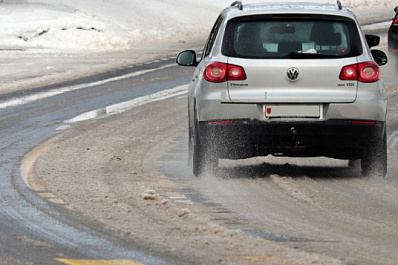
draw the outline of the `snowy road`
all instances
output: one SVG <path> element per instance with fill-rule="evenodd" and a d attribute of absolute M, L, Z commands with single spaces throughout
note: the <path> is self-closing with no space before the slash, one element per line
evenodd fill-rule
<path fill-rule="evenodd" d="M 385 179 L 363 178 L 340 162 L 322 159 L 308 161 L 256 159 L 239 163 L 225 161 L 217 175 L 195 179 L 186 166 L 186 98 L 181 97 L 139 106 L 121 114 L 94 121 L 79 122 L 106 116 L 109 107 L 136 98 L 142 99 L 161 90 L 179 87 L 189 81 L 190 73 L 175 66 L 159 71 L 150 70 L 172 64 L 173 60 L 145 65 L 56 85 L 61 80 L 68 80 L 134 64 L 163 57 L 204 38 L 221 8 L 228 5 L 230 1 L 196 1 L 190 0 L 166 1 L 118 1 L 118 5 L 100 0 L 88 2 L 77 0 L 2 0 L 0 4 L 1 23 L 0 60 L 2 86 L 0 95 L 0 264 L 115 264 L 170 264 L 315 264 L 397 264 L 397 150 L 396 97 L 391 97 L 389 109 L 389 174 Z M 359 11 L 364 22 L 386 20 L 392 16 L 393 4 L 388 0 L 346 1 Z M 395 69 L 386 75 L 390 91 L 396 89 Z M 131 78 L 104 83 L 98 81 L 132 73 Z M 48 85 L 31 91 L 23 89 L 44 84 Z M 124 48 L 131 48 L 128 54 L 123 54 Z M 117 57 L 110 51 L 119 51 Z"/>
<path fill-rule="evenodd" d="M 144 71 L 170 64 L 172 60 L 125 70 L 144 73 L 131 79 L 115 80 L 105 84 L 91 78 L 65 84 L 60 87 L 75 87 L 87 82 L 95 85 L 37 98 L 19 103 L 12 99 L 24 97 L 26 90 L 2 96 L 2 102 L 6 107 L 0 109 L 0 132 L 2 137 L 0 161 L 2 181 L 0 185 L 0 233 L 0 264 L 55 264 L 57 259 L 136 260 L 146 264 L 179 263 L 212 263 L 224 261 L 230 264 L 255 264 L 276 259 L 286 263 L 308 264 L 312 262 L 362 264 L 395 264 L 397 260 L 398 209 L 397 152 L 397 98 L 391 95 L 389 107 L 389 173 L 385 179 L 362 178 L 356 168 L 348 168 L 345 162 L 326 159 L 254 159 L 236 162 L 224 161 L 217 175 L 195 179 L 186 165 L 186 98 L 177 98 L 145 105 L 116 116 L 82 124 L 70 130 L 70 121 L 81 114 L 95 112 L 98 118 L 105 114 L 106 107 L 157 92 L 164 89 L 178 87 L 189 81 L 191 71 L 168 66 L 160 71 Z M 19 164 L 24 154 L 42 142 L 62 132 L 63 134 L 38 152 L 40 156 L 33 169 L 35 178 L 28 181 L 33 191 L 27 188 L 19 170 Z M 390 91 L 396 90 L 395 69 L 390 65 L 384 75 Z M 27 92 L 37 94 L 49 90 L 52 86 Z M 127 73 L 108 73 L 122 76 Z"/>
<path fill-rule="evenodd" d="M 322 253 L 340 260 L 345 264 L 397 264 L 398 255 L 395 251 L 398 247 L 398 209 L 397 198 L 398 194 L 397 139 L 397 98 L 390 100 L 389 171 L 387 178 L 362 178 L 359 167 L 349 168 L 347 161 L 341 161 L 324 158 L 308 159 L 264 158 L 249 159 L 241 162 L 225 161 L 215 176 L 207 176 L 193 180 L 186 177 L 186 171 L 180 170 L 185 166 L 178 162 L 183 156 L 177 158 L 175 154 L 186 153 L 185 141 L 173 142 L 158 165 L 159 170 L 178 183 L 178 190 L 189 200 L 206 207 L 213 218 L 228 227 L 245 231 L 246 234 L 263 238 L 272 241 L 279 242 L 283 245 L 313 253 Z"/>
<path fill-rule="evenodd" d="M 155 163 L 157 168 L 173 180 L 181 194 L 178 200 L 188 200 L 205 207 L 215 220 L 230 228 L 242 230 L 249 235 L 280 243 L 282 245 L 312 253 L 325 254 L 341 261 L 345 264 L 396 264 L 398 260 L 398 205 L 397 201 L 398 195 L 398 95 L 389 98 L 388 121 L 388 175 L 384 178 L 371 177 L 366 178 L 361 175 L 359 165 L 348 167 L 348 161 L 344 161 L 325 158 L 256 158 L 238 161 L 221 160 L 220 167 L 214 175 L 205 175 L 197 179 L 193 178 L 185 164 L 180 162 L 185 160 L 187 155 L 186 134 L 183 140 L 172 141 L 161 158 Z M 385 71 L 386 82 L 392 84 L 397 82 L 393 73 L 394 66 L 390 64 L 390 68 Z M 390 85 L 389 90 L 397 89 L 397 85 Z"/>
<path fill-rule="evenodd" d="M 66 207 L 78 216 L 80 222 L 113 231 L 120 238 L 131 244 L 139 244 L 157 253 L 165 253 L 186 260 L 191 264 L 214 264 L 220 262 L 231 264 L 260 264 L 275 261 L 285 264 L 308 264 L 312 263 L 335 264 L 396 264 L 398 260 L 398 225 L 398 171 L 397 164 L 398 121 L 397 79 L 393 61 L 389 66 L 383 68 L 384 78 L 389 91 L 388 138 L 389 173 L 385 178 L 362 177 L 357 166 L 350 168 L 347 162 L 323 158 L 310 159 L 258 158 L 241 161 L 222 161 L 221 167 L 215 176 L 207 175 L 195 179 L 187 166 L 187 133 L 186 100 L 184 96 L 141 106 L 115 116 L 82 124 L 56 139 L 50 148 L 42 152 L 35 165 L 37 193 L 51 192 L 55 205 Z M 165 81 L 159 75 L 150 75 L 149 80 Z M 175 67 L 173 72 L 183 69 Z"/>
<path fill-rule="evenodd" d="M 100 229 L 96 228 L 93 224 L 84 226 L 68 215 L 60 213 L 58 207 L 53 207 L 40 197 L 48 198 L 51 190 L 45 190 L 39 193 L 34 193 L 25 183 L 29 177 L 29 169 L 20 171 L 20 164 L 23 156 L 31 149 L 50 138 L 83 121 L 72 119 L 85 112 L 99 109 L 131 99 L 138 98 L 186 83 L 184 72 L 174 74 L 166 67 L 159 66 L 170 65 L 175 59 L 170 59 L 114 72 L 108 72 L 106 77 L 91 77 L 64 83 L 57 86 L 44 87 L 2 95 L 0 99 L 0 135 L 2 140 L 0 146 L 0 174 L 1 178 L 0 189 L 0 264 L 55 264 L 57 259 L 68 257 L 91 259 L 122 259 L 137 260 L 144 263 L 170 264 L 162 259 L 155 258 L 148 250 L 141 249 L 133 244 L 128 244 Z M 172 81 L 164 81 L 160 87 L 158 81 L 147 79 L 148 72 L 157 77 L 165 76 L 172 77 Z M 23 164 L 29 164 L 32 157 L 25 157 Z M 62 167 L 62 164 L 51 164 L 55 167 Z M 107 114 L 99 111 L 96 116 Z"/>

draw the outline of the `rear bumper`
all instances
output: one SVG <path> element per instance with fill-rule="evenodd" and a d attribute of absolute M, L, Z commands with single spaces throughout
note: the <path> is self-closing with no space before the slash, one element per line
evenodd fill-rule
<path fill-rule="evenodd" d="M 353 123 L 347 120 L 333 120 L 318 122 L 263 122 L 256 120 L 235 120 L 227 123 L 219 122 L 212 123 L 204 122 L 199 122 L 199 137 L 204 141 L 211 146 L 213 152 L 216 152 L 220 158 L 228 158 L 235 159 L 270 155 L 300 157 L 308 157 L 323 156 L 341 159 L 359 159 L 365 147 L 369 146 L 370 142 L 375 139 L 380 139 L 383 135 L 385 128 L 385 123 L 380 121 L 374 122 L 361 122 Z"/>

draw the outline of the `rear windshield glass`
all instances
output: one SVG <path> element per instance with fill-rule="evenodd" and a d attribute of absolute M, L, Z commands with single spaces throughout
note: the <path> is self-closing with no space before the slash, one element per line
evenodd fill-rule
<path fill-rule="evenodd" d="M 290 59 L 298 58 L 302 59 L 327 58 L 340 58 L 353 57 L 362 54 L 362 47 L 356 26 L 353 21 L 348 21 L 317 19 L 288 19 L 262 19 L 250 20 L 246 19 L 232 20 L 228 22 L 223 42 L 222 52 L 225 56 L 243 58 L 282 58 Z"/>

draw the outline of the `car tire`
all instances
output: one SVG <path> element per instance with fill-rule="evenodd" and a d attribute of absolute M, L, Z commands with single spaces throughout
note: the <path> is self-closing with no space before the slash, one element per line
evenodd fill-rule
<path fill-rule="evenodd" d="M 204 154 L 203 145 L 201 144 L 197 130 L 197 128 L 195 128 L 192 134 L 191 134 L 193 138 L 192 153 L 192 165 L 193 175 L 198 176 L 203 173 L 204 169 Z"/>
<path fill-rule="evenodd" d="M 208 142 L 206 132 L 202 132 L 200 137 L 197 124 L 196 124 L 194 129 L 192 133 L 192 143 L 193 141 L 192 150 L 192 168 L 194 176 L 199 176 L 205 172 L 205 171 L 211 174 L 215 171 L 218 165 L 218 158 L 217 153 L 213 146 Z"/>
<path fill-rule="evenodd" d="M 387 173 L 387 147 L 386 134 L 385 132 L 382 139 L 374 140 L 372 142 L 367 150 L 365 150 L 364 154 L 361 160 L 361 164 L 362 174 L 365 176 L 373 176 L 384 177 Z"/>
<path fill-rule="evenodd" d="M 193 166 L 193 144 L 193 134 L 192 129 L 189 125 L 188 127 L 188 166 L 191 167 Z"/>

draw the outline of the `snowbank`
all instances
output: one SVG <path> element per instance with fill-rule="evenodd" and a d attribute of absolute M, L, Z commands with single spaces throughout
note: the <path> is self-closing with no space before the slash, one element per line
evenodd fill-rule
<path fill-rule="evenodd" d="M 230 5 L 234 0 L 147 0 L 143 1 L 133 0 L 92 0 L 88 1 L 76 0 L 0 0 L 0 95 L 18 90 L 58 83 L 63 81 L 106 72 L 111 69 L 116 69 L 174 56 L 183 49 L 201 49 L 213 23 L 222 9 Z M 366 23 L 391 19 L 395 5 L 391 0 L 341 0 L 344 5 L 353 8 L 361 23 Z M 271 0 L 242 0 L 243 3 L 256 2 L 265 2 Z M 334 0 L 295 0 L 300 1 L 313 1 L 334 3 Z"/>
<path fill-rule="evenodd" d="M 96 0 L 85 1 L 77 0 L 2 0 L 0 4 L 0 50 L 28 50 L 52 52 L 103 51 L 129 49 L 136 47 L 186 42 L 193 38 L 202 38 L 207 35 L 210 28 L 220 11 L 230 4 L 233 0 L 198 0 L 147 0 L 143 1 L 133 0 L 114 0 L 110 1 Z M 373 14 L 375 9 L 391 10 L 391 17 L 394 4 L 389 0 L 342 0 L 343 4 L 361 12 Z M 259 0 L 243 1 L 244 2 L 265 2 Z M 334 3 L 334 1 L 321 0 L 320 2 Z"/>

